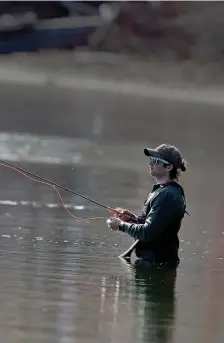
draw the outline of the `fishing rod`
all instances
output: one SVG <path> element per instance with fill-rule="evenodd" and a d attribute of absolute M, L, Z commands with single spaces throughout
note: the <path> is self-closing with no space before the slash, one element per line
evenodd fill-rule
<path fill-rule="evenodd" d="M 121 212 L 115 209 L 100 203 L 88 197 L 78 193 L 68 188 L 51 181 L 38 175 L 21 168 L 13 165 L 8 162 L 4 161 L 5 160 L 0 159 L 0 163 L 9 167 L 13 169 L 32 176 L 45 182 L 53 186 L 53 187 L 57 187 L 62 189 L 66 191 L 82 198 L 97 205 L 106 209 L 113 214 L 117 215 L 121 214 Z"/>

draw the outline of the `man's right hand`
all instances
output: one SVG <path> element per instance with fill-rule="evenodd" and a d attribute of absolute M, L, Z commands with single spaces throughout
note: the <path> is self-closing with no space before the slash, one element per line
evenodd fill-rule
<path fill-rule="evenodd" d="M 126 209 L 118 208 L 115 209 L 120 213 L 117 213 L 116 216 L 121 220 L 125 222 L 132 223 L 137 223 L 137 218 L 138 218 L 135 214 L 130 211 Z"/>

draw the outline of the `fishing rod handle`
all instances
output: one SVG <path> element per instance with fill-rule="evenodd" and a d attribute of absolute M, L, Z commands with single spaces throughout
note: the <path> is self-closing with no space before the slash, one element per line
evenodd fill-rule
<path fill-rule="evenodd" d="M 111 212 L 113 214 L 118 216 L 122 214 L 122 211 L 120 211 L 110 207 L 108 207 L 109 212 Z"/>
<path fill-rule="evenodd" d="M 129 214 L 125 214 L 125 210 L 121 209 L 108 208 L 109 211 L 117 217 L 122 220 L 128 223 L 131 223 L 136 224 L 137 222 L 137 217 L 134 215 Z M 126 215 L 126 216 L 124 219 L 124 215 Z"/>

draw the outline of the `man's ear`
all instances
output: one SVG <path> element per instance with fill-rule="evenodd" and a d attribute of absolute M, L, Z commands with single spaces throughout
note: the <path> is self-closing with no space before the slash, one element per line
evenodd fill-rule
<path fill-rule="evenodd" d="M 166 168 L 169 172 L 170 171 L 173 169 L 173 165 L 171 164 L 170 164 L 166 166 Z"/>

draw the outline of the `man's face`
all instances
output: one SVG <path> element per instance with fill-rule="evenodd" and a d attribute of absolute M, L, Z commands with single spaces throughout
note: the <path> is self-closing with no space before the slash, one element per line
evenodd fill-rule
<path fill-rule="evenodd" d="M 169 173 L 170 168 L 167 168 L 166 165 L 169 166 L 169 163 L 161 159 L 155 157 L 151 157 L 149 158 L 150 174 L 154 177 L 159 178 L 167 176 Z"/>

